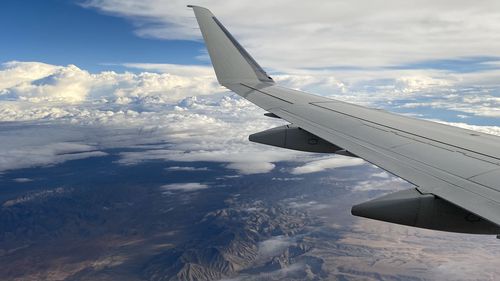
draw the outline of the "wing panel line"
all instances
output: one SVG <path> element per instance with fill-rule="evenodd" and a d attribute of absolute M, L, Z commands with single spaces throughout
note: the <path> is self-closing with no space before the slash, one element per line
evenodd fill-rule
<path fill-rule="evenodd" d="M 407 131 L 386 125 L 379 123 L 363 118 L 350 114 L 340 111 L 332 109 L 327 107 L 321 106 L 316 103 L 310 103 L 311 105 L 327 110 L 334 112 L 354 118 L 377 125 L 404 133 L 410 135 L 425 139 L 430 141 L 457 148 L 466 151 L 481 155 L 486 157 L 495 159 L 500 160 L 500 158 L 482 153 L 470 149 L 455 145 L 447 143 L 434 139 Z M 496 165 L 498 165 L 498 163 L 493 162 L 489 162 Z M 486 160 L 480 159 L 484 162 Z M 419 120 L 422 121 L 426 121 L 424 120 Z M 417 141 L 419 140 L 414 139 Z M 470 157 L 469 155 L 466 156 Z"/>

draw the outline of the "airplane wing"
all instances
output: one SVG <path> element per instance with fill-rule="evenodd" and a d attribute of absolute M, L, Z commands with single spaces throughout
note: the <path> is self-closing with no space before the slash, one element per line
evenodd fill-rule
<path fill-rule="evenodd" d="M 282 87 L 276 84 L 208 9 L 196 6 L 187 6 L 193 8 L 218 79 L 219 83 L 267 111 L 267 116 L 282 118 L 292 124 L 252 135 L 249 140 L 287 148 L 317 152 L 331 152 L 361 158 L 415 185 L 414 189 L 396 192 L 374 200 L 354 206 L 351 212 L 355 215 L 385 221 L 425 228 L 466 233 L 500 234 L 500 138 L 495 136 L 428 121 L 416 119 L 326 98 Z"/>

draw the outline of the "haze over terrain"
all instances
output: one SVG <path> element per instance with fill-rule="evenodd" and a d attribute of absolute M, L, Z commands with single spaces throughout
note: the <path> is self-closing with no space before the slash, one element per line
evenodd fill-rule
<path fill-rule="evenodd" d="M 6 1 L 0 10 L 1 35 L 5 43 L 0 46 L 0 280 L 441 280 L 494 280 L 500 273 L 497 260 L 500 244 L 493 236 L 464 235 L 417 229 L 352 217 L 349 210 L 352 205 L 412 186 L 359 159 L 286 150 L 250 143 L 247 135 L 287 123 L 263 116 L 265 112 L 218 85 L 192 14 L 185 1 L 55 1 Z M 189 4 L 208 6 L 279 84 L 353 103 L 499 135 L 500 86 L 499 6 L 495 0 L 476 5 L 463 1 L 422 1 L 415 5 L 396 1 L 318 1 L 314 4 L 298 1 L 240 1 L 236 2 L 198 1 Z"/>

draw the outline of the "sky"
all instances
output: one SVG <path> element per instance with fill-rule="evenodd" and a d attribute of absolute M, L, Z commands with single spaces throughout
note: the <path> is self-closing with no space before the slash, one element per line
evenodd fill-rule
<path fill-rule="evenodd" d="M 132 166 L 153 161 L 174 161 L 179 164 L 170 170 L 195 171 L 206 165 L 200 163 L 214 163 L 234 172 L 231 176 L 256 175 L 279 171 L 286 181 L 340 168 L 366 168 L 370 165 L 361 160 L 341 156 L 321 155 L 280 149 L 248 142 L 248 135 L 285 124 L 283 120 L 265 117 L 263 110 L 218 85 L 193 14 L 186 4 L 193 4 L 208 7 L 269 74 L 281 85 L 344 101 L 453 125 L 500 136 L 500 2 L 485 0 L 478 3 L 469 1 L 329 0 L 222 1 L 212 0 L 183 1 L 179 0 L 27 0 L 23 1 L 7 0 L 0 4 L 0 123 L 0 177 L 26 168 L 55 166 L 72 160 L 111 156 L 117 165 Z M 389 175 L 371 167 L 375 179 L 353 188 L 365 191 L 377 190 L 386 192 L 394 186 L 387 183 Z M 189 192 L 209 189 L 206 182 L 180 181 L 157 186 L 166 192 Z M 32 182 L 36 179 L 20 177 L 18 182 Z M 286 162 L 286 169 L 280 170 L 279 162 Z"/>
<path fill-rule="evenodd" d="M 8 0 L 2 2 L 0 13 L 0 24 L 5 27 L 0 32 L 1 38 L 8 38 L 10 43 L 0 45 L 1 61 L 37 61 L 58 65 L 74 64 L 89 71 L 118 70 L 126 63 L 209 64 L 195 20 L 190 9 L 186 7 L 186 3 L 199 4 L 211 8 L 263 65 L 277 72 L 308 69 L 336 69 L 347 70 L 373 68 L 406 69 L 431 69 L 458 72 L 471 72 L 498 68 L 500 57 L 498 27 L 498 5 L 496 1 L 483 1 L 481 5 L 471 5 L 466 1 L 421 1 L 411 4 L 398 1 L 316 1 L 315 6 L 308 3 L 283 1 L 233 1 L 229 3 L 218 1 L 170 1 L 148 0 L 144 1 L 122 0 L 54 0 L 40 1 L 32 0 L 18 1 Z"/>
<path fill-rule="evenodd" d="M 63 65 L 74 64 L 91 71 L 96 71 L 114 69 L 120 69 L 116 64 L 127 62 L 192 64 L 196 62 L 194 56 L 203 46 L 201 42 L 191 41 L 172 41 L 158 40 L 136 36 L 134 32 L 134 23 L 129 19 L 106 15 L 94 9 L 83 8 L 84 1 L 58 0 L 36 1 L 37 0 L 19 1 L 6 0 L 2 2 L 2 8 L 0 12 L 0 24 L 5 27 L 0 32 L 1 38 L 9 38 L 9 44 L 3 44 L 0 48 L 0 60 L 5 61 L 17 60 L 22 61 L 39 61 L 52 64 Z"/>

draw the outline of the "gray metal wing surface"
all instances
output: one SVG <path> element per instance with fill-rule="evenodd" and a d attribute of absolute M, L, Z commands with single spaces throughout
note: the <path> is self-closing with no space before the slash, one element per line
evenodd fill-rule
<path fill-rule="evenodd" d="M 193 8 L 220 84 L 274 115 L 283 119 L 302 129 L 415 185 L 420 195 L 431 194 L 435 199 L 444 200 L 445 204 L 451 204 L 466 214 L 473 214 L 493 225 L 487 233 L 497 232 L 500 224 L 500 138 L 495 136 L 428 121 L 403 116 L 379 110 L 367 108 L 282 87 L 276 84 L 241 46 L 208 9 L 195 6 L 189 6 Z M 418 203 L 417 208 L 424 208 L 424 203 Z M 474 219 L 465 218 L 473 223 Z"/>

